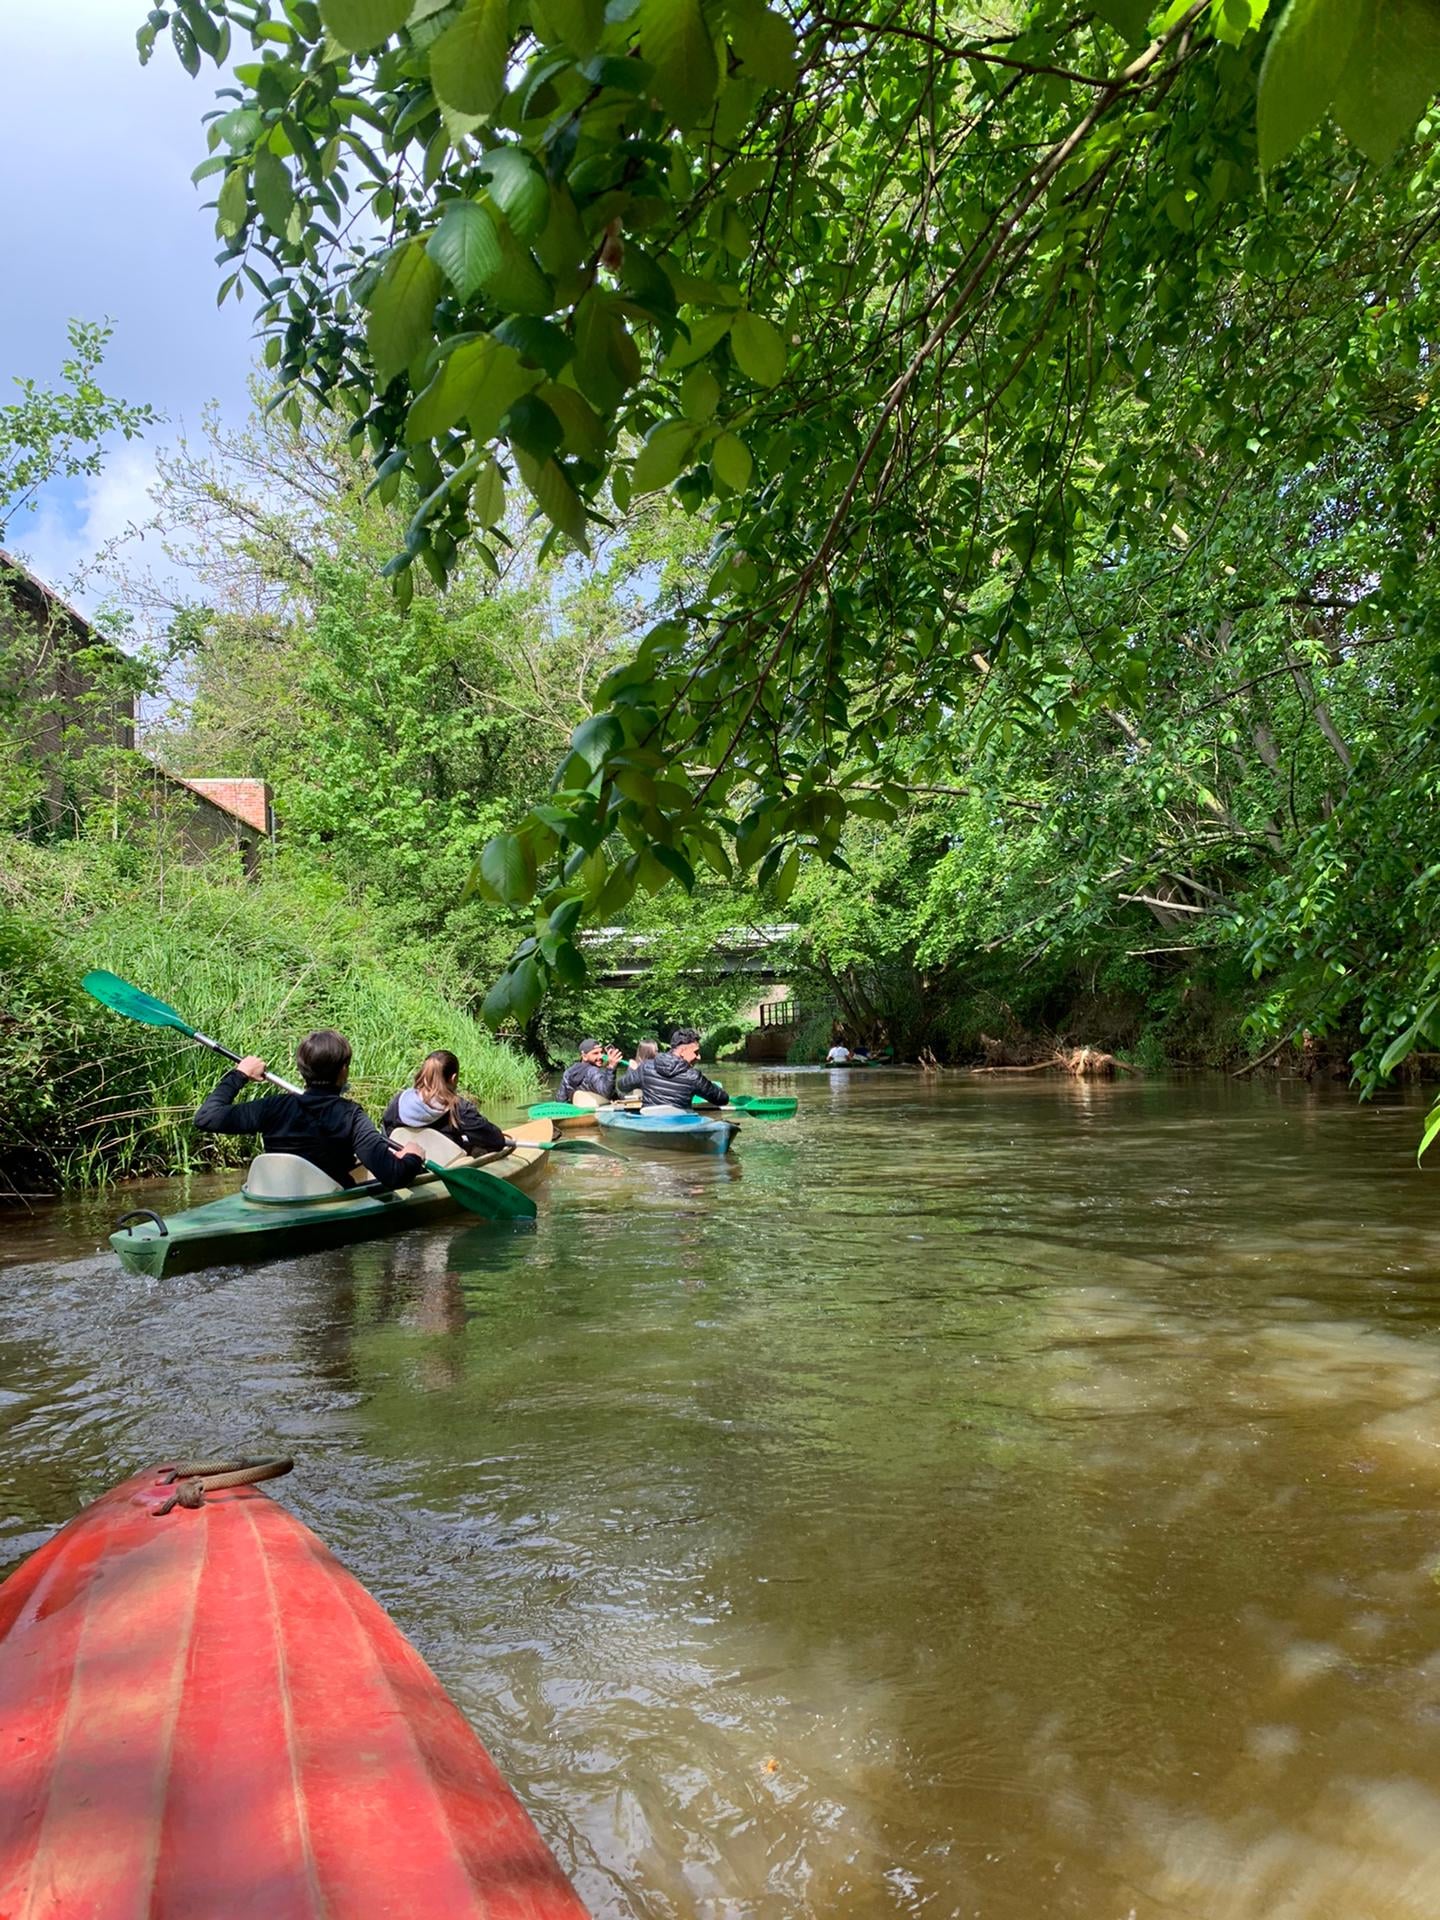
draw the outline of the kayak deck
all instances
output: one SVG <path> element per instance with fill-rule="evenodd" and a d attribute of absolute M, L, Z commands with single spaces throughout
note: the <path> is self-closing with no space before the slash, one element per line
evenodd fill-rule
<path fill-rule="evenodd" d="M 430 1176 L 407 1188 L 392 1190 L 354 1190 L 320 1198 L 282 1202 L 247 1198 L 243 1190 L 159 1221 L 155 1217 L 116 1229 L 109 1242 L 126 1271 L 158 1278 L 162 1273 L 189 1271 L 220 1262 L 282 1257 L 380 1235 L 444 1218 L 461 1210 L 441 1181 Z M 548 1157 L 541 1149 L 553 1131 L 548 1121 L 536 1121 L 514 1130 L 526 1143 L 501 1156 L 458 1161 L 457 1166 L 478 1166 L 486 1173 L 528 1188 L 543 1174 Z"/>
<path fill-rule="evenodd" d="M 121 1485 L 75 1518 L 0 1587 L 0 1740 L 7 1757 L 7 1790 L 0 1798 L 0 1912 L 48 1920 L 192 1920 L 205 1913 L 246 1920 L 376 1920 L 423 1913 L 430 1920 L 584 1920 L 580 1900 L 476 1736 L 400 1630 L 312 1532 L 254 1486 L 208 1494 L 199 1508 L 155 1512 L 171 1491 L 156 1468 Z"/>

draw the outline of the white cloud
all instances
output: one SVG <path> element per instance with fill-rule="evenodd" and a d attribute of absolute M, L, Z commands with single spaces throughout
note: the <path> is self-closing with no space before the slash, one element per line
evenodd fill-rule
<path fill-rule="evenodd" d="M 41 577 L 89 613 L 107 595 L 95 563 L 112 544 L 139 530 L 153 511 L 149 492 L 156 479 L 156 449 L 129 442 L 110 455 L 102 472 L 81 482 L 78 499 L 53 492 L 43 497 L 36 513 L 12 521 L 10 535 L 11 548 Z M 143 539 L 127 543 L 127 556 L 143 549 Z"/>

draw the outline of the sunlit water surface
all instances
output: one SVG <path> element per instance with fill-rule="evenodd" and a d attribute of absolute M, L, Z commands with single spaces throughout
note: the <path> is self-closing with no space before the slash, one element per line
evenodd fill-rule
<path fill-rule="evenodd" d="M 285 1263 L 146 1282 L 124 1276 L 102 1247 L 112 1212 L 207 1197 L 213 1180 L 6 1219 L 0 1280 L 0 1561 L 19 1559 L 84 1502 L 143 1462 L 190 1452 L 283 1448 L 300 1462 L 277 1492 L 341 1554 L 419 1645 L 481 1733 L 598 1916 L 982 1916 L 984 1920 L 1430 1920 L 1440 1911 L 1440 1174 L 1414 1171 L 1417 1107 L 1356 1108 L 1339 1092 L 1215 1081 L 1097 1086 L 874 1073 L 766 1075 L 765 1090 L 799 1092 L 797 1122 L 746 1126 L 734 1157 L 554 1161 L 534 1234 L 460 1223 Z"/>

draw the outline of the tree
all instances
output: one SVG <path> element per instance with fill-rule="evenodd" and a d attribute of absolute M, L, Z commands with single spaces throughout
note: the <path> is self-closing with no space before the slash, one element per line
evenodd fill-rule
<path fill-rule="evenodd" d="M 965 6 L 775 12 L 758 0 L 656 0 L 603 12 L 596 0 L 335 0 L 187 2 L 141 28 L 143 53 L 167 23 L 186 66 L 227 58 L 237 30 L 256 47 L 210 134 L 227 291 L 256 290 L 269 358 L 287 389 L 348 411 L 385 492 L 408 475 L 419 500 L 394 568 L 403 591 L 417 560 L 439 579 L 492 524 L 496 479 L 518 476 L 558 541 L 583 547 L 612 508 L 668 487 L 713 535 L 710 580 L 603 683 L 544 804 L 486 850 L 480 881 L 513 904 L 536 900 L 535 940 L 490 997 L 491 1016 L 531 1013 L 555 971 L 574 967 L 580 916 L 608 917 L 662 873 L 693 885 L 697 864 L 755 874 L 782 902 L 804 859 L 835 860 L 853 804 L 902 805 L 900 771 L 956 710 L 979 700 L 1033 723 L 1072 643 L 1087 647 L 1086 708 L 1115 713 L 1143 660 L 1118 621 L 1072 622 L 1074 588 L 1183 531 L 1171 585 L 1209 561 L 1207 509 L 1246 454 L 1281 493 L 1341 444 L 1347 367 L 1371 354 L 1377 317 L 1401 332 L 1429 260 L 1429 127 L 1418 168 L 1388 164 L 1440 79 L 1440 45 L 1429 0 L 1181 0 L 1152 14 L 1145 0 L 1035 1 L 998 32 Z M 1334 270 L 1333 333 L 1306 324 L 1305 302 Z"/>
<path fill-rule="evenodd" d="M 67 330 L 71 353 L 61 364 L 61 385 L 50 389 L 27 377 L 14 380 L 21 397 L 0 407 L 0 543 L 8 537 L 9 524 L 17 513 L 34 506 L 41 491 L 54 480 L 98 474 L 102 466 L 104 442 L 117 432 L 130 441 L 160 419 L 150 405 L 126 403 L 106 395 L 97 377 L 112 330 L 108 326 L 72 320 Z"/>

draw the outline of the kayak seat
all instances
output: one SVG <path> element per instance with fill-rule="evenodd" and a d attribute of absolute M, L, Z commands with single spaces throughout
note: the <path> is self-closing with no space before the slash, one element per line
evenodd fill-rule
<path fill-rule="evenodd" d="M 343 1191 L 341 1184 L 302 1156 L 281 1152 L 264 1152 L 252 1160 L 244 1185 L 245 1196 L 267 1200 L 314 1198 Z"/>
<path fill-rule="evenodd" d="M 407 1147 L 412 1147 L 427 1159 L 446 1167 L 469 1160 L 464 1148 L 435 1129 L 401 1126 L 394 1129 L 390 1137 L 391 1143 L 402 1150 Z"/>
<path fill-rule="evenodd" d="M 597 1095 L 592 1092 L 581 1089 L 574 1094 L 572 1104 L 587 1111 L 594 1111 L 606 1103 Z"/>

